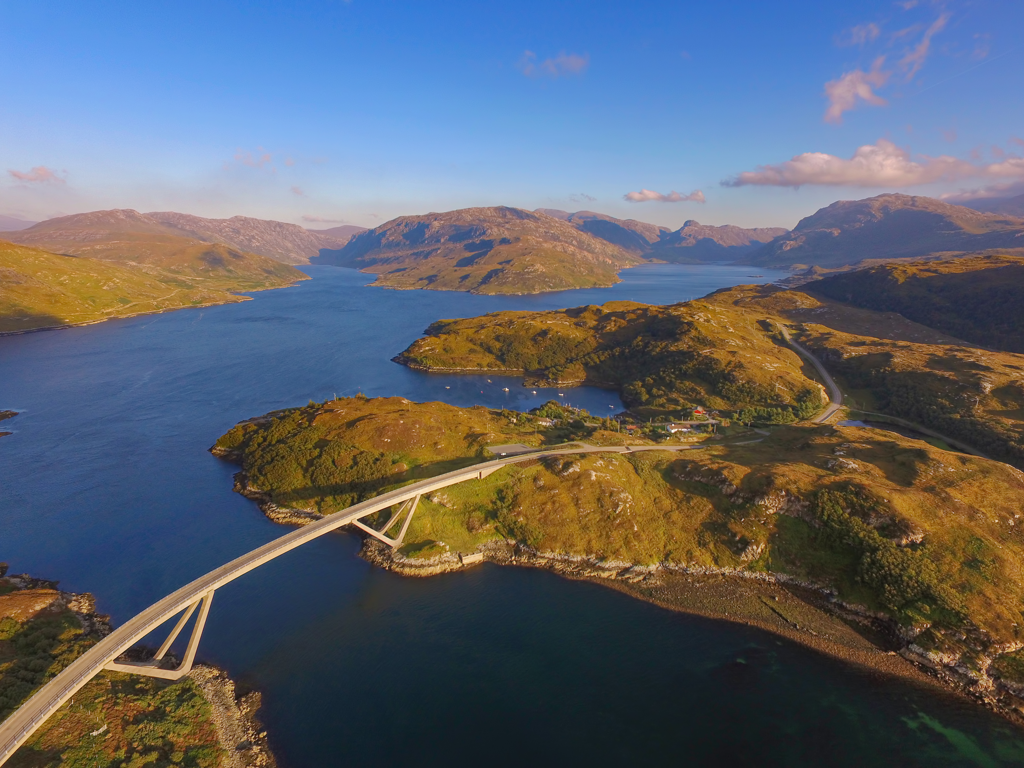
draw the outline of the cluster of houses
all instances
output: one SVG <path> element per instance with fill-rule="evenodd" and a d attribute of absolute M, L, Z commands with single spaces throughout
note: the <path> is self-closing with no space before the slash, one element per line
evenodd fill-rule
<path fill-rule="evenodd" d="M 702 407 L 698 406 L 692 409 L 691 420 L 670 423 L 662 425 L 653 425 L 655 429 L 661 429 L 673 434 L 685 434 L 699 430 L 703 426 L 712 426 L 718 423 L 716 419 L 717 412 L 709 412 Z M 626 424 L 622 426 L 627 433 L 634 434 L 642 431 L 644 425 L 634 424 Z"/>
<path fill-rule="evenodd" d="M 672 434 L 684 434 L 699 431 L 701 427 L 717 425 L 718 411 L 709 412 L 701 406 L 697 406 L 692 409 L 691 420 L 653 425 L 644 425 L 632 423 L 622 423 L 622 430 L 628 434 L 637 434 L 643 431 L 644 427 L 653 427 L 657 430 L 664 430 Z M 557 420 L 541 416 L 536 422 L 539 427 L 552 427 L 558 424 Z M 622 415 L 616 417 L 621 423 Z"/>

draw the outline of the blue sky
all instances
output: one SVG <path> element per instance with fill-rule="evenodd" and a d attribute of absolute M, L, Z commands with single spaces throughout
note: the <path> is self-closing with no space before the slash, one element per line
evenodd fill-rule
<path fill-rule="evenodd" d="M 678 227 L 687 219 L 752 226 L 791 226 L 824 204 L 895 190 L 927 195 L 1004 194 L 1024 192 L 1024 4 L 1018 0 L 905 0 L 901 2 L 596 2 L 442 3 L 341 0 L 299 2 L 67 2 L 0 0 L 0 213 L 32 219 L 110 207 L 180 211 L 215 217 L 245 214 L 324 228 L 342 222 L 373 226 L 398 215 L 481 205 L 586 209 Z"/>

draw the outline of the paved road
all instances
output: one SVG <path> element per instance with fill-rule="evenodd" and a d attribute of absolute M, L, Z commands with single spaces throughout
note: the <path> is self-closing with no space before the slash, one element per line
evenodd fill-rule
<path fill-rule="evenodd" d="M 843 396 L 835 382 L 822 365 L 809 351 L 794 341 L 785 327 L 779 325 L 786 342 L 811 362 L 827 384 L 830 393 L 831 405 L 811 421 L 818 423 L 822 423 L 832 416 L 842 406 Z M 856 411 L 865 415 L 882 417 L 926 435 L 942 440 L 951 446 L 972 455 L 988 459 L 992 458 L 964 442 L 913 422 L 886 414 L 876 413 L 865 411 Z"/>
<path fill-rule="evenodd" d="M 824 423 L 842 407 L 843 401 L 843 396 L 838 386 L 819 360 L 809 351 L 792 339 L 788 330 L 780 324 L 779 327 L 786 342 L 813 365 L 825 382 L 829 391 L 831 404 L 823 411 L 810 420 L 815 423 Z"/>
<path fill-rule="evenodd" d="M 451 472 L 392 491 L 292 531 L 210 572 L 178 590 L 137 615 L 103 639 L 49 682 L 0 724 L 0 765 L 4 764 L 46 719 L 111 662 L 159 626 L 217 589 L 262 565 L 310 541 L 351 523 L 364 516 L 421 495 L 471 479 L 481 479 L 508 465 L 543 457 L 597 453 L 624 453 L 653 450 L 689 450 L 701 446 L 622 446 L 604 447 L 581 445 L 577 447 L 553 449 L 498 459 Z"/>

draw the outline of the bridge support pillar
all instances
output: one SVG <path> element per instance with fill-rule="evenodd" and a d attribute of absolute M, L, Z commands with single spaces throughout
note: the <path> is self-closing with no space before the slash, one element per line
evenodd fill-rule
<path fill-rule="evenodd" d="M 170 680 L 177 680 L 189 673 L 193 667 L 199 643 L 209 612 L 214 592 L 210 591 L 186 609 L 168 637 L 161 645 L 153 659 L 145 662 L 122 662 L 112 661 L 107 663 L 104 668 L 108 670 L 136 674 Z M 199 612 L 181 664 L 176 669 L 161 669 L 159 665 L 170 647 L 198 606 Z"/>

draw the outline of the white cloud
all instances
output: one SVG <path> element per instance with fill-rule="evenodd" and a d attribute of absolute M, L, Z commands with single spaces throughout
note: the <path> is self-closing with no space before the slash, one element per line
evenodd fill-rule
<path fill-rule="evenodd" d="M 825 83 L 825 94 L 830 102 L 823 119 L 831 123 L 841 123 L 843 113 L 854 109 L 860 101 L 876 106 L 886 105 L 886 101 L 875 93 L 874 89 L 885 85 L 892 73 L 882 70 L 884 55 L 876 59 L 870 71 L 866 72 L 859 69 L 845 73 L 838 79 Z"/>
<path fill-rule="evenodd" d="M 345 221 L 312 215 L 302 215 L 302 220 L 309 223 L 318 223 L 341 224 Z"/>
<path fill-rule="evenodd" d="M 305 196 L 304 190 L 298 186 L 290 186 L 290 191 L 294 194 L 298 196 Z"/>
<path fill-rule="evenodd" d="M 11 169 L 8 170 L 9 175 L 20 182 L 27 183 L 44 183 L 65 184 L 67 181 L 54 170 L 44 166 L 37 166 L 32 168 L 27 172 L 23 172 Z"/>
<path fill-rule="evenodd" d="M 943 13 L 925 32 L 918 44 L 908 52 L 899 62 L 908 83 L 914 77 L 924 64 L 929 54 L 932 37 L 945 27 L 950 17 L 949 13 Z"/>
<path fill-rule="evenodd" d="M 820 185 L 901 188 L 943 181 L 956 181 L 970 178 L 1005 179 L 1024 179 L 1024 158 L 1012 156 L 995 163 L 974 163 L 949 156 L 930 157 L 922 156 L 920 161 L 913 160 L 908 151 L 885 139 L 880 139 L 873 145 L 866 145 L 857 149 L 852 158 L 846 159 L 819 152 L 803 153 L 781 164 L 760 166 L 754 171 L 744 172 L 733 178 L 723 181 L 722 185 L 735 187 L 753 185 L 799 187 L 803 185 Z"/>
<path fill-rule="evenodd" d="M 958 203 L 984 199 L 1012 197 L 1024 194 L 1024 181 L 1004 183 L 991 185 L 984 187 L 969 189 L 963 189 L 953 193 L 941 194 L 940 199 L 953 203 Z"/>
<path fill-rule="evenodd" d="M 534 52 L 526 50 L 520 60 L 518 65 L 522 73 L 529 77 L 542 77 L 557 78 L 562 76 L 583 74 L 589 66 L 590 59 L 589 54 L 567 54 L 563 51 L 557 56 L 537 62 L 537 56 Z"/>
<path fill-rule="evenodd" d="M 660 202 L 695 202 L 702 203 L 706 202 L 705 196 L 701 190 L 696 190 L 687 195 L 683 195 L 673 190 L 669 193 L 665 194 L 646 189 L 642 189 L 637 192 L 630 192 L 624 195 L 624 199 L 630 202 L 639 203 L 655 201 Z"/>

